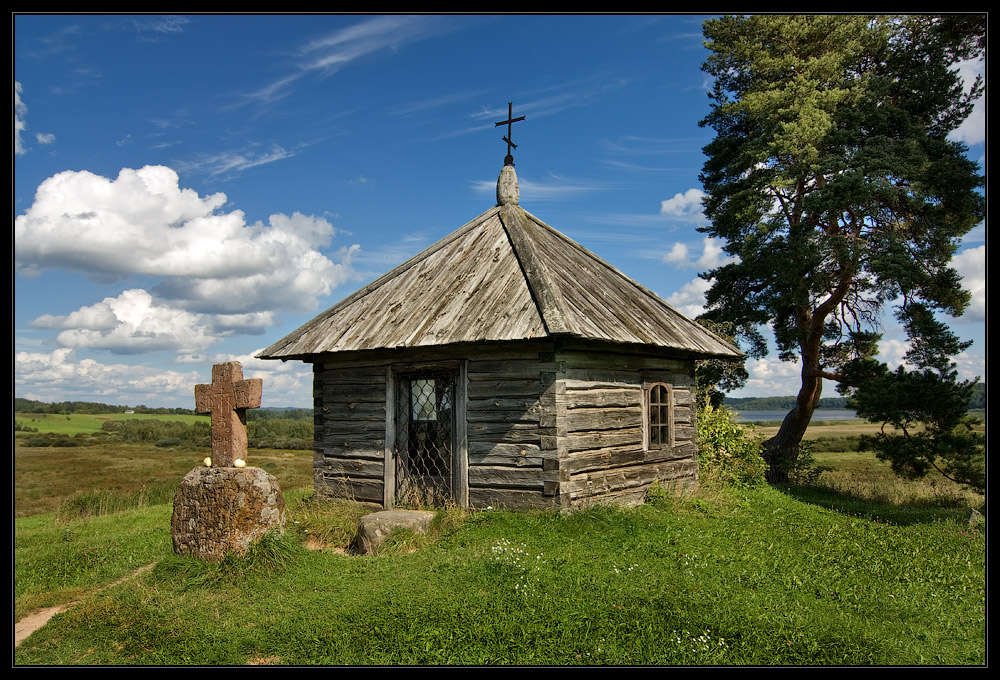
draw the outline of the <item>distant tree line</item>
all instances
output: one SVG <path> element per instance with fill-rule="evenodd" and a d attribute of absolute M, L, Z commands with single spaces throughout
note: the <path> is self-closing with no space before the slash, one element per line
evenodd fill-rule
<path fill-rule="evenodd" d="M 726 396 L 723 401 L 724 405 L 728 408 L 737 411 L 747 411 L 788 410 L 792 408 L 796 401 L 796 396 L 747 397 L 743 398 L 734 398 Z M 817 409 L 846 409 L 847 397 L 820 398 Z"/>
<path fill-rule="evenodd" d="M 722 401 L 727 408 L 737 411 L 750 411 L 789 410 L 795 406 L 796 396 L 749 397 L 735 398 L 726 396 Z M 986 409 L 986 388 L 984 383 L 976 383 L 967 409 L 973 410 Z M 817 409 L 849 409 L 847 397 L 820 398 Z"/>
<path fill-rule="evenodd" d="M 79 414 L 104 414 L 125 413 L 129 411 L 139 414 L 168 415 L 194 415 L 195 411 L 191 409 L 159 407 L 149 407 L 142 405 L 132 407 L 125 405 L 112 405 L 94 402 L 72 401 L 49 403 L 22 398 L 14 398 L 14 411 L 20 413 L 56 414 L 60 415 Z"/>
<path fill-rule="evenodd" d="M 72 401 L 49 403 L 23 398 L 14 398 L 14 412 L 19 413 L 54 414 L 60 415 L 79 414 L 123 414 L 129 411 L 139 414 L 162 415 L 197 415 L 196 411 L 184 408 L 152 407 L 141 405 L 131 407 L 127 405 L 112 405 L 94 402 Z M 278 408 L 248 409 L 247 414 L 247 421 L 280 419 L 285 420 L 311 420 L 314 412 L 310 409 Z"/>

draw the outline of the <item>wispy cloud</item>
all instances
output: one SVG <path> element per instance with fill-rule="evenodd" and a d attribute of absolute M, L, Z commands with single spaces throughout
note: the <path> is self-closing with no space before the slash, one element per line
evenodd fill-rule
<path fill-rule="evenodd" d="M 566 200 L 596 191 L 607 190 L 614 187 L 614 183 L 599 181 L 568 178 L 551 174 L 543 179 L 533 179 L 526 177 L 518 177 L 519 192 L 521 200 L 550 201 Z M 478 194 L 487 195 L 496 192 L 496 180 L 481 180 L 472 183 L 473 190 Z"/>
<path fill-rule="evenodd" d="M 406 103 L 389 112 L 389 116 L 400 117 L 406 117 L 421 114 L 433 110 L 463 102 L 483 95 L 483 90 L 460 92 Z M 474 119 L 482 118 L 484 114 L 480 112 L 469 116 Z"/>
<path fill-rule="evenodd" d="M 136 18 L 131 19 L 131 24 L 141 40 L 147 42 L 159 42 L 169 35 L 180 33 L 192 21 L 189 17 L 179 16 L 152 16 L 148 17 Z"/>
<path fill-rule="evenodd" d="M 269 103 L 290 95 L 294 83 L 308 75 L 328 77 L 361 58 L 383 51 L 396 51 L 408 44 L 429 38 L 451 30 L 450 24 L 441 17 L 425 16 L 379 16 L 339 30 L 302 45 L 294 55 L 295 63 L 288 73 L 260 88 L 243 96 L 245 103 Z"/>
<path fill-rule="evenodd" d="M 660 138 L 633 136 L 624 136 L 613 140 L 601 140 L 601 147 L 605 152 L 617 155 L 628 156 L 642 156 L 672 154 L 689 154 L 692 150 L 696 151 L 709 142 L 710 136 L 700 137 Z"/>
<path fill-rule="evenodd" d="M 27 124 L 26 119 L 28 109 L 21 97 L 23 89 L 21 83 L 15 81 L 14 86 L 14 113 L 13 136 L 14 149 L 15 155 L 19 156 L 24 154 L 29 150 L 21 136 L 27 131 Z M 47 145 L 55 143 L 56 139 L 55 135 L 50 133 L 42 133 L 40 132 L 35 134 L 35 138 L 38 143 Z"/>
<path fill-rule="evenodd" d="M 185 172 L 205 174 L 214 178 L 226 178 L 248 169 L 292 157 L 299 151 L 287 149 L 274 143 L 268 149 L 259 149 L 253 148 L 241 150 L 230 150 L 212 154 L 204 154 L 191 161 L 177 163 L 179 169 Z"/>

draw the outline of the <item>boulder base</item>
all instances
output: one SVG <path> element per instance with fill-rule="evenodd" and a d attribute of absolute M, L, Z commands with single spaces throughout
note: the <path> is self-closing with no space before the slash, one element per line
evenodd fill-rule
<path fill-rule="evenodd" d="M 200 467 L 194 469 L 185 476 L 175 494 L 171 527 L 174 550 L 177 554 L 193 556 L 208 561 L 220 561 L 227 552 L 245 553 L 253 543 L 272 530 L 284 531 L 286 519 L 284 499 L 276 479 L 262 469 L 253 467 Z"/>

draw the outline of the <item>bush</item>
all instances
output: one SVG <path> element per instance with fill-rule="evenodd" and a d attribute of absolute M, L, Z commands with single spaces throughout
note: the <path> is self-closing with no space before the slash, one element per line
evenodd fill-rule
<path fill-rule="evenodd" d="M 703 479 L 726 486 L 751 487 L 766 484 L 765 473 L 768 467 L 762 456 L 762 438 L 749 426 L 736 423 L 734 414 L 724 407 L 714 407 L 710 403 L 698 410 L 698 429 L 700 472 Z"/>

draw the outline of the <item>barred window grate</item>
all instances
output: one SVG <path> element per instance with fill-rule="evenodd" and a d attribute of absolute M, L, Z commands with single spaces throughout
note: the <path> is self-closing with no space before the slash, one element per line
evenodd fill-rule
<path fill-rule="evenodd" d="M 453 479 L 455 374 L 447 371 L 425 372 L 397 375 L 398 384 L 396 460 L 396 503 L 401 505 L 432 506 L 445 504 L 454 500 L 454 486 Z"/>

